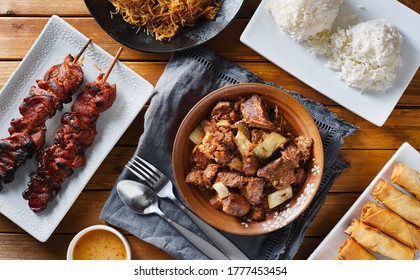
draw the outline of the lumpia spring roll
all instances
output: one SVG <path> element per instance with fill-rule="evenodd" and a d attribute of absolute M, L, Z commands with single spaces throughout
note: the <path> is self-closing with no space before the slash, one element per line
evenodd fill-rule
<path fill-rule="evenodd" d="M 380 207 L 380 206 L 372 202 L 367 202 L 362 208 L 360 217 L 360 221 L 372 227 L 376 228 L 389 235 L 393 237 L 406 245 L 414 249 L 420 249 L 420 228 L 408 222 L 402 218 L 394 212 L 388 209 Z"/>
<path fill-rule="evenodd" d="M 347 238 L 342 244 L 340 247 L 338 252 L 338 256 L 344 260 L 376 260 L 377 258 L 370 253 L 357 243 L 354 239 L 350 238 Z"/>
<path fill-rule="evenodd" d="M 373 191 L 373 193 L 375 200 L 386 205 L 390 209 L 399 215 L 403 218 L 419 227 L 420 227 L 420 201 L 410 196 L 405 194 L 389 183 L 380 179 Z"/>
<path fill-rule="evenodd" d="M 401 163 L 398 163 L 394 166 L 393 171 L 391 177 L 390 176 L 391 181 L 406 189 L 406 190 L 414 195 L 419 201 L 420 199 L 420 172 Z"/>
<path fill-rule="evenodd" d="M 407 246 L 377 229 L 371 227 L 363 223 L 358 220 L 354 219 L 349 226 L 344 232 L 349 235 L 359 244 L 363 247 L 377 253 L 389 258 L 399 260 L 413 260 L 415 257 L 415 251 Z"/>

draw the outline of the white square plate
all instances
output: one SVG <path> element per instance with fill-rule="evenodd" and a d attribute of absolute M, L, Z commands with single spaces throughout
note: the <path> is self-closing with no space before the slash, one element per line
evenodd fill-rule
<path fill-rule="evenodd" d="M 391 175 L 394 165 L 399 162 L 417 170 L 420 168 L 420 153 L 409 144 L 405 142 L 394 154 L 374 179 L 337 224 L 320 244 L 314 252 L 310 255 L 309 260 L 330 260 L 337 256 L 339 248 L 343 242 L 349 236 L 343 232 L 351 222 L 352 219 L 360 219 L 361 210 L 366 202 L 370 201 L 374 202 L 374 198 L 372 193 L 374 188 L 380 179 L 393 183 L 389 179 Z M 412 196 L 409 192 L 394 184 L 392 184 L 405 193 Z M 420 251 L 416 250 L 416 259 L 420 260 Z M 378 254 L 372 253 L 379 259 L 386 259 Z"/>
<path fill-rule="evenodd" d="M 14 181 L 8 184 L 3 184 L 3 189 L 0 193 L 0 212 L 41 242 L 46 241 L 61 221 L 101 163 L 152 95 L 154 89 L 152 85 L 119 61 L 114 67 L 107 81 L 111 84 L 117 84 L 117 98 L 112 107 L 100 115 L 97 124 L 98 133 L 92 145 L 86 152 L 86 164 L 82 167 L 74 169 L 74 174 L 62 185 L 62 189 L 44 211 L 38 214 L 31 211 L 22 196 L 22 192 L 27 188 L 28 174 L 36 170 L 35 156 L 23 166 L 16 171 Z M 61 63 L 67 54 L 76 55 L 87 42 L 88 38 L 57 16 L 52 16 L 36 41 L 7 82 L 0 93 L 0 139 L 9 136 L 8 131 L 10 120 L 15 117 L 20 117 L 18 109 L 19 105 L 28 94 L 31 86 L 36 85 L 35 80 L 43 77 L 44 73 L 53 65 Z M 92 42 L 81 57 L 85 82 L 92 82 L 100 72 L 106 72 L 114 57 Z M 60 126 L 60 120 L 62 113 L 70 110 L 71 103 L 65 106 L 62 112 L 57 112 L 56 116 L 47 122 L 46 145 L 52 144 L 54 131 Z M 77 96 L 77 92 L 72 100 Z"/>
<path fill-rule="evenodd" d="M 420 66 L 420 38 L 419 33 L 420 17 L 417 13 L 395 0 L 381 0 L 379 4 L 378 0 L 344 0 L 340 13 L 337 19 L 337 27 L 346 28 L 355 20 L 350 15 L 355 15 L 363 21 L 378 18 L 385 18 L 398 28 L 403 37 L 402 53 L 403 65 L 397 69 L 397 76 L 392 88 L 384 92 L 361 92 L 357 89 L 349 87 L 336 76 L 336 71 L 326 67 L 327 59 L 325 55 L 316 56 L 309 53 L 307 48 L 304 44 L 293 41 L 288 35 L 280 30 L 266 7 L 267 0 L 263 0 L 239 39 L 245 44 L 272 62 L 313 88 L 354 113 L 378 126 L 382 126 L 389 116 Z"/>

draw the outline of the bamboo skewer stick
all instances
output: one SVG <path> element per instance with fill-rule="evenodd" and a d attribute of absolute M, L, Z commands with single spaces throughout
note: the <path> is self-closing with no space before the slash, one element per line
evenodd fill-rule
<path fill-rule="evenodd" d="M 123 50 L 123 47 L 120 47 L 111 64 L 106 73 L 102 79 L 104 81 L 106 81 L 112 70 L 114 66 L 118 60 L 119 57 Z"/>
<path fill-rule="evenodd" d="M 92 39 L 89 39 L 89 40 L 78 54 L 75 56 L 73 64 L 74 63 L 76 63 L 86 49 L 90 43 L 91 43 Z"/>

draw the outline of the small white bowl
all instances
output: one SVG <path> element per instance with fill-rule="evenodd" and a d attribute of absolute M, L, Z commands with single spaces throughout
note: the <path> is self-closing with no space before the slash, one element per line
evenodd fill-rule
<path fill-rule="evenodd" d="M 129 244 L 126 238 L 117 230 L 112 227 L 105 225 L 94 225 L 84 229 L 74 236 L 69 245 L 67 252 L 67 260 L 74 260 L 74 253 L 76 244 L 79 244 L 79 246 L 84 246 L 79 243 L 84 236 L 84 242 L 89 242 L 94 245 L 98 246 L 100 247 L 93 248 L 93 253 L 86 259 L 95 259 L 99 260 L 112 259 L 116 259 L 111 257 L 112 258 L 98 257 L 92 257 L 92 254 L 100 254 L 101 252 L 109 254 L 112 254 L 113 247 L 109 248 L 102 247 L 104 239 L 101 239 L 101 242 L 89 241 L 85 238 L 93 237 L 95 233 L 101 234 L 101 231 L 105 231 L 112 234 L 117 237 L 123 243 L 126 254 L 126 260 L 131 260 L 131 249 Z M 83 250 L 83 247 L 79 248 L 76 248 L 77 249 Z M 106 244 L 108 247 L 109 243 Z M 111 249 L 108 251 L 106 250 Z"/>

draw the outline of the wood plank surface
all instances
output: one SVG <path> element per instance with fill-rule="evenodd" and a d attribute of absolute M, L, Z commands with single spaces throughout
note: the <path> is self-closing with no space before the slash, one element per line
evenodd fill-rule
<path fill-rule="evenodd" d="M 0 233 L 6 232 L 6 234 L 0 234 L 0 248 L 1 250 L 0 259 L 12 259 L 19 258 L 18 253 L 26 247 L 31 248 L 39 248 L 39 253 L 34 250 L 28 250 L 29 254 L 25 254 L 25 259 L 64 259 L 66 246 L 60 246 L 60 244 L 69 244 L 75 230 L 78 231 L 88 226 L 92 225 L 91 221 L 97 219 L 93 213 L 99 213 L 105 201 L 108 196 L 108 192 L 89 191 L 83 193 L 60 224 L 55 233 L 46 243 L 40 243 L 31 237 L 27 236 L 19 227 L 12 223 L 0 223 Z M 324 205 L 320 212 L 317 216 L 312 227 L 308 231 L 304 243 L 312 239 L 312 246 L 316 246 L 322 241 L 320 237 L 325 236 L 332 229 L 354 202 L 357 198 L 359 194 L 335 194 L 327 197 Z M 142 241 L 125 233 L 129 238 L 130 245 L 133 247 L 133 252 L 140 254 L 150 252 L 149 257 L 143 258 L 142 254 L 140 259 L 157 259 L 170 258 L 170 256 L 160 250 L 156 250 L 153 246 Z M 295 259 L 306 259 L 311 251 L 306 251 L 303 246 Z M 50 252 L 42 249 L 43 247 L 51 248 Z"/>
<path fill-rule="evenodd" d="M 324 105 L 338 105 L 334 101 L 323 95 L 318 92 L 304 83 L 298 80 L 288 73 L 270 63 L 242 61 L 239 61 L 238 64 L 247 69 L 266 81 L 274 83 L 287 89 L 298 92 L 305 97 L 319 102 Z M 129 60 L 122 62 L 151 83 L 151 84 L 155 85 L 163 72 L 167 62 L 163 61 L 147 62 Z M 398 106 L 411 107 L 416 107 L 420 106 L 420 71 L 417 71 L 411 83 L 402 96 L 398 103 Z M 19 64 L 19 61 L 0 61 L 0 69 L 3 69 L 0 73 L 0 89 L 5 84 L 16 68 Z"/>
<path fill-rule="evenodd" d="M 0 0 L 0 16 L 32 16 L 36 17 L 48 15 L 58 15 L 62 17 L 72 16 L 83 17 L 90 17 L 90 14 L 83 0 L 74 0 L 70 1 L 66 0 L 56 0 L 45 5 L 41 5 L 39 1 L 27 0 Z M 259 4 L 260 0 L 245 0 L 237 17 L 251 17 L 257 5 Z"/>
<path fill-rule="evenodd" d="M 24 234 L 16 234 L 0 233 L 0 245 L 1 253 L 0 260 L 4 259 L 11 260 L 58 260 L 66 258 L 67 247 L 74 235 L 75 234 L 55 234 L 45 243 L 39 243 L 29 236 Z M 131 235 L 125 235 L 128 241 L 132 250 L 132 259 L 155 260 L 174 259 L 174 258 L 158 248 Z M 23 255 L 22 252 L 26 252 Z"/>
<path fill-rule="evenodd" d="M 92 221 L 98 221 L 98 223 L 104 223 L 99 220 L 99 213 L 108 197 L 110 191 L 100 190 L 90 190 L 84 191 L 76 201 L 55 231 L 54 234 L 65 234 L 77 232 L 88 226 L 92 225 Z M 325 204 L 317 216 L 313 225 L 308 231 L 307 236 L 325 236 L 335 225 L 343 215 L 350 207 L 361 193 L 330 193 L 326 199 Z M 15 233 L 19 233 L 24 234 L 25 232 L 11 221 L 0 223 L 0 232 Z"/>
<path fill-rule="evenodd" d="M 328 195 L 323 206 L 308 231 L 295 259 L 307 259 L 325 237 L 356 200 L 402 143 L 408 142 L 420 151 L 420 71 L 417 72 L 387 121 L 382 127 L 378 127 L 349 111 L 273 64 L 240 42 L 240 36 L 260 2 L 259 0 L 246 0 L 238 16 L 229 27 L 213 40 L 205 44 L 206 47 L 249 70 L 265 80 L 298 92 L 307 98 L 317 101 L 345 120 L 360 127 L 355 134 L 345 139 L 339 156 L 351 166 L 335 182 Z M 39 242 L 1 214 L 0 217 L 0 260 L 9 259 L 33 260 L 53 259 L 65 259 L 68 244 L 76 233 L 87 226 L 104 223 L 99 218 L 99 214 L 115 181 L 134 152 L 139 138 L 143 131 L 144 114 L 149 107 L 146 105 L 100 166 L 48 241 L 44 243 Z M 33 0 L 0 0 L 0 89 L 2 88 L 41 32 L 51 15 L 58 15 L 110 53 L 115 53 L 121 45 L 104 32 L 89 13 L 83 0 L 57 0 L 47 4 Z M 152 54 L 125 48 L 120 60 L 155 86 L 170 58 L 170 54 Z M 139 239 L 127 232 L 123 231 L 132 246 L 133 259 L 173 259 L 167 253 Z M 415 11 L 420 13 L 420 0 L 401 0 L 402 3 Z"/>
<path fill-rule="evenodd" d="M 420 136 L 418 132 L 420 127 L 420 107 L 409 108 L 403 107 L 396 107 L 383 127 L 378 127 L 373 125 L 344 108 L 340 106 L 325 106 L 330 110 L 345 120 L 360 127 L 355 134 L 347 138 L 343 145 L 343 149 L 365 149 L 368 147 L 373 150 L 382 149 L 398 149 L 403 142 L 408 142 L 418 150 L 420 147 Z M 142 114 L 135 119 L 130 127 L 122 137 L 117 145 L 128 145 L 130 146 L 137 145 L 138 139 L 142 131 L 131 128 L 135 127 L 139 129 L 139 124 L 143 123 Z"/>
<path fill-rule="evenodd" d="M 69 244 L 74 235 L 70 234 L 58 234 L 54 235 L 45 243 L 34 242 L 32 238 L 26 235 L 20 234 L 7 234 L 0 233 L 0 247 L 2 250 L 2 255 L 0 256 L 0 260 L 56 260 L 65 259 L 66 255 L 67 246 L 62 246 Z M 158 248 L 139 239 L 131 235 L 126 235 L 127 238 L 132 250 L 132 259 L 137 260 L 170 260 L 174 258 Z M 322 241 L 324 237 L 306 237 L 302 244 L 294 259 L 299 260 L 306 260 Z M 26 252 L 25 254 L 21 254 L 20 252 Z"/>

